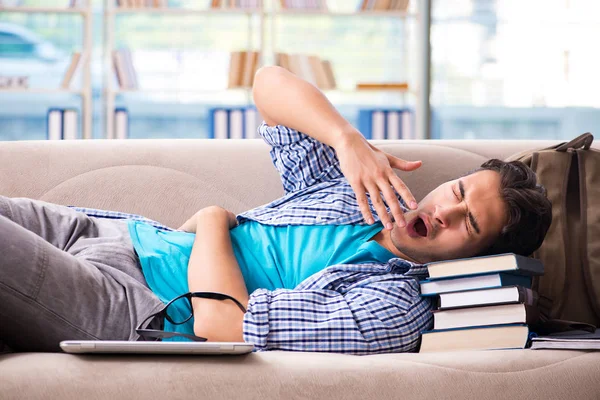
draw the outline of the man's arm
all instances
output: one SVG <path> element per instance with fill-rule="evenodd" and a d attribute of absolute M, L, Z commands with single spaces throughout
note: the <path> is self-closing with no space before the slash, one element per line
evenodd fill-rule
<path fill-rule="evenodd" d="M 189 220 L 181 227 L 194 228 L 196 234 L 188 266 L 188 283 L 190 291 L 207 291 L 224 293 L 233 297 L 246 307 L 248 302 L 248 293 L 238 264 L 233 252 L 229 230 L 237 224 L 234 214 L 219 207 L 209 207 L 199 211 Z M 192 302 L 194 314 L 194 333 L 211 341 L 243 341 L 242 324 L 244 315 L 234 302 L 227 300 L 223 301 L 210 299 L 193 298 Z"/>
<path fill-rule="evenodd" d="M 280 67 L 270 66 L 260 68 L 255 75 L 253 90 L 254 101 L 259 112 L 268 125 L 283 125 L 303 133 L 333 148 L 337 154 L 341 171 L 351 185 L 366 223 L 374 223 L 366 194 L 370 194 L 371 201 L 381 221 L 388 230 L 392 228 L 391 219 L 382 200 L 382 193 L 397 223 L 401 226 L 406 226 L 401 206 L 394 190 L 404 199 L 409 208 L 416 209 L 417 205 L 413 195 L 403 182 L 395 173 L 392 168 L 408 171 L 414 170 L 421 166 L 421 161 L 409 162 L 393 156 L 378 149 L 370 144 L 357 129 L 341 116 L 320 90 L 308 82 Z"/>
<path fill-rule="evenodd" d="M 365 285 L 355 284 L 356 274 L 350 274 L 352 282 L 344 282 L 344 278 L 331 283 L 328 289 L 315 288 L 283 289 L 272 291 L 258 289 L 251 294 L 243 326 L 244 340 L 260 350 L 335 352 L 361 355 L 382 353 L 415 351 L 421 332 L 431 327 L 431 299 L 419 296 L 418 283 L 395 274 L 382 275 L 379 281 L 373 281 L 373 275 L 364 273 Z"/>

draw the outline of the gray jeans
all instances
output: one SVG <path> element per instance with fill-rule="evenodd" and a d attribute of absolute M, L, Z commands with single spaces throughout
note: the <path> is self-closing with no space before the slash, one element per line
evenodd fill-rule
<path fill-rule="evenodd" d="M 0 196 L 0 348 L 2 341 L 15 351 L 58 351 L 60 341 L 72 339 L 89 340 L 139 340 L 135 330 L 137 324 L 151 314 L 165 306 L 148 287 L 143 275 L 124 220 L 93 218 L 64 206 L 26 198 L 11 198 Z"/>

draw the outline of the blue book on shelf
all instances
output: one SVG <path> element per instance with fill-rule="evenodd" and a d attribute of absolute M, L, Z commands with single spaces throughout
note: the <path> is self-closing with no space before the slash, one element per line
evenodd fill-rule
<path fill-rule="evenodd" d="M 495 273 L 476 274 L 468 276 L 424 280 L 420 282 L 421 292 L 421 296 L 434 296 L 443 293 L 455 292 L 479 289 L 483 289 L 515 285 L 530 288 L 532 280 L 531 276 L 524 276 L 501 272 Z"/>
<path fill-rule="evenodd" d="M 369 108 L 359 110 L 358 121 L 358 128 L 365 138 L 370 139 L 406 139 L 412 137 L 412 110 L 405 108 Z"/>
<path fill-rule="evenodd" d="M 60 108 L 50 108 L 47 113 L 47 140 L 61 140 L 64 134 L 63 131 L 63 118 L 64 110 Z"/>
<path fill-rule="evenodd" d="M 218 139 L 225 139 L 229 137 L 229 109 L 224 107 L 217 107 L 209 109 L 209 113 L 208 124 L 209 124 L 208 135 L 209 138 Z"/>
<path fill-rule="evenodd" d="M 372 122 L 372 110 L 368 109 L 359 109 L 358 124 L 358 129 L 363 135 L 367 140 L 372 138 L 371 132 Z"/>

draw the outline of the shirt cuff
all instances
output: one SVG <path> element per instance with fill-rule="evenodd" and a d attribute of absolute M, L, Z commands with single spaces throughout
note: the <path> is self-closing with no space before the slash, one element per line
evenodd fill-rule
<path fill-rule="evenodd" d="M 271 293 L 265 289 L 258 289 L 251 294 L 247 308 L 247 311 L 243 319 L 243 338 L 245 342 L 254 344 L 255 347 L 260 350 L 266 348 L 267 344 L 267 339 L 269 332 L 269 307 L 271 299 Z"/>

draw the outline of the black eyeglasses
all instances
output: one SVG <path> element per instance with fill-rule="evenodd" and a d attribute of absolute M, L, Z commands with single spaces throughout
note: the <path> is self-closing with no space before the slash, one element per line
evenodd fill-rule
<path fill-rule="evenodd" d="M 160 330 L 140 328 L 156 317 L 161 317 L 166 319 L 174 325 L 179 325 L 188 322 L 193 316 L 192 297 L 220 300 L 231 300 L 241 309 L 243 313 L 247 313 L 245 307 L 238 301 L 234 298 L 226 294 L 215 292 L 188 292 L 173 299 L 167 303 L 163 309 L 149 316 L 137 326 L 136 331 L 143 339 L 148 340 L 148 338 L 155 340 L 166 338 L 179 337 L 184 337 L 191 340 L 203 342 L 207 340 L 206 338 L 179 332 L 171 332 Z M 183 315 L 177 315 L 173 307 L 171 307 L 171 316 L 168 311 L 170 306 L 177 301 L 184 298 L 188 300 L 190 312 Z"/>

